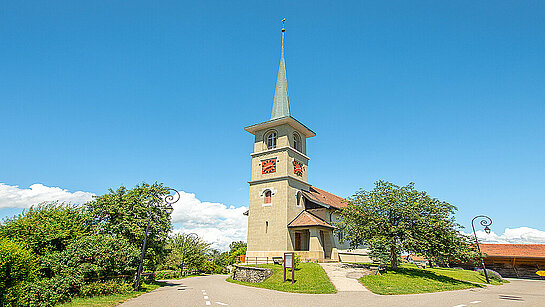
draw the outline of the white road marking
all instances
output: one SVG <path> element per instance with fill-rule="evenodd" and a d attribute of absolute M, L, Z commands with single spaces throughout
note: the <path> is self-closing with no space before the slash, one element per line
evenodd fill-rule
<path fill-rule="evenodd" d="M 228 304 L 220 302 L 216 302 L 216 304 L 227 306 Z"/>
<path fill-rule="evenodd" d="M 211 305 L 211 302 L 210 301 L 206 301 L 206 305 Z"/>
<path fill-rule="evenodd" d="M 481 303 L 481 301 L 474 301 L 470 302 L 470 304 L 474 304 Z"/>
<path fill-rule="evenodd" d="M 208 296 L 204 296 L 204 299 L 207 300 L 210 298 Z"/>
<path fill-rule="evenodd" d="M 463 304 L 459 304 L 461 305 L 452 306 L 455 307 L 464 307 L 468 305 Z"/>

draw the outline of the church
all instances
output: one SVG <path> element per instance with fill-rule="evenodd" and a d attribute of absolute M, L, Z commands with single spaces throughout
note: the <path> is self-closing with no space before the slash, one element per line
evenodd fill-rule
<path fill-rule="evenodd" d="M 334 224 L 338 217 L 337 212 L 348 205 L 344 199 L 309 184 L 309 156 L 307 152 L 307 139 L 314 137 L 316 133 L 292 116 L 290 111 L 284 55 L 284 39 L 285 29 L 282 27 L 282 42 L 280 62 L 271 116 L 270 120 L 246 127 L 246 131 L 254 135 L 254 151 L 251 155 L 252 165 L 249 198 L 249 210 L 244 214 L 248 216 L 247 259 L 258 257 L 274 257 L 283 256 L 284 252 L 296 252 L 302 260 L 313 261 L 339 261 L 341 253 L 349 248 L 348 242 L 340 243 L 342 233 L 334 232 L 335 228 Z"/>

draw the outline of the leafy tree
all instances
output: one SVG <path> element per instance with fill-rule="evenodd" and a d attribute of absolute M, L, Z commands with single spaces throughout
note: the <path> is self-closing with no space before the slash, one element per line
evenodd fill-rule
<path fill-rule="evenodd" d="M 28 286 L 36 277 L 37 269 L 36 262 L 36 258 L 34 254 L 30 249 L 26 248 L 25 244 L 0 237 L 0 306 L 20 306 L 25 305 L 28 294 Z"/>
<path fill-rule="evenodd" d="M 241 248 L 245 248 L 247 247 L 247 243 L 243 241 L 234 241 L 229 245 L 230 251 L 230 253 L 235 251 Z"/>
<path fill-rule="evenodd" d="M 384 246 L 388 252 L 392 269 L 398 269 L 398 255 L 401 250 L 412 251 L 420 254 L 439 255 L 448 255 L 455 254 L 460 245 L 454 246 L 434 242 L 432 234 L 455 233 L 457 225 L 454 220 L 454 214 L 456 207 L 448 203 L 431 197 L 425 192 L 417 191 L 412 182 L 403 188 L 385 181 L 377 181 L 372 191 L 361 190 L 349 199 L 351 204 L 339 214 L 342 218 L 338 225 L 339 229 L 346 234 L 343 240 L 348 240 L 353 247 L 363 244 L 367 244 L 371 246 Z"/>
<path fill-rule="evenodd" d="M 86 234 L 90 231 L 90 217 L 86 212 L 84 206 L 76 206 L 64 203 L 53 202 L 51 203 L 42 203 L 31 207 L 28 211 L 24 211 L 20 214 L 11 218 L 5 219 L 0 226 L 0 236 L 24 242 L 38 255 L 44 255 L 53 252 L 64 250 L 71 240 Z"/>
<path fill-rule="evenodd" d="M 246 242 L 240 241 L 234 241 L 229 245 L 230 249 L 229 254 L 228 252 L 227 264 L 234 264 L 237 260 L 238 256 L 245 255 L 247 250 L 247 246 Z"/>
<path fill-rule="evenodd" d="M 38 257 L 39 277 L 44 277 L 48 278 L 53 276 L 53 272 L 52 265 L 56 260 L 59 255 L 71 241 L 90 232 L 90 218 L 84 207 L 71 205 L 65 203 L 53 202 L 51 203 L 42 203 L 31 208 L 12 218 L 6 219 L 0 227 L 0 236 L 22 242 L 32 249 Z"/>
<path fill-rule="evenodd" d="M 93 225 L 100 233 L 109 235 L 115 238 L 119 237 L 127 240 L 132 246 L 141 248 L 144 238 L 146 225 L 151 211 L 152 219 L 150 226 L 150 230 L 146 246 L 146 260 L 145 264 L 150 268 L 154 268 L 161 257 L 164 257 L 166 253 L 165 249 L 171 225 L 170 216 L 164 209 L 156 206 L 148 206 L 146 202 L 153 201 L 153 195 L 165 195 L 168 189 L 161 184 L 156 183 L 152 185 L 142 183 L 130 190 L 122 186 L 116 190 L 110 189 L 108 194 L 103 195 L 86 204 L 93 219 Z"/>
<path fill-rule="evenodd" d="M 136 271 L 138 264 L 140 253 L 140 249 L 131 245 L 126 239 L 102 234 L 95 234 L 77 238 L 67 246 L 66 250 L 62 252 L 55 267 L 55 271 L 62 275 L 78 275 L 85 279 L 94 280 L 101 278 L 110 278 L 115 276 L 124 275 L 132 276 Z"/>
<path fill-rule="evenodd" d="M 390 256 L 390 252 L 389 247 L 385 244 L 379 241 L 378 241 L 371 245 L 369 247 L 369 255 L 372 260 L 381 264 L 390 264 L 391 261 Z M 401 253 L 399 250 L 397 251 L 398 257 L 400 257 Z"/>
<path fill-rule="evenodd" d="M 440 221 L 434 221 L 432 227 L 425 229 L 425 240 L 422 240 L 417 243 L 419 254 L 423 255 L 429 262 L 429 266 L 432 267 L 434 263 L 446 266 L 451 262 L 464 263 L 470 262 L 478 259 L 478 253 L 472 247 L 472 242 L 471 237 L 462 234 L 455 229 L 461 227 L 452 220 L 444 220 Z"/>
<path fill-rule="evenodd" d="M 205 263 L 210 244 L 206 242 L 200 237 L 182 233 L 176 234 L 170 237 L 168 242 L 168 246 L 171 251 L 166 259 L 165 264 L 168 268 L 182 269 L 182 260 L 184 264 L 184 270 L 189 269 L 201 269 Z"/>

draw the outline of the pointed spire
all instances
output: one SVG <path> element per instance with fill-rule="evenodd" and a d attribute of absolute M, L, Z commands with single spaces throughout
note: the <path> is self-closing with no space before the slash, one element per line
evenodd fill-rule
<path fill-rule="evenodd" d="M 283 22 L 282 33 L 282 38 L 281 57 L 274 98 L 271 120 L 283 117 L 290 116 L 289 100 L 288 95 L 287 82 L 285 66 L 284 57 L 284 35 L 285 31 L 284 26 L 285 18 L 281 21 Z"/>

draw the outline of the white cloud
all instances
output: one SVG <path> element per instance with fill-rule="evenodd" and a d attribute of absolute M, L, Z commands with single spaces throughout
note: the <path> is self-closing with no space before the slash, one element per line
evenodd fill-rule
<path fill-rule="evenodd" d="M 180 200 L 173 204 L 172 222 L 181 224 L 181 227 L 174 229 L 174 232 L 195 233 L 211 244 L 214 249 L 227 250 L 229 244 L 233 241 L 246 240 L 247 232 L 247 217 L 243 215 L 248 207 L 239 207 L 229 206 L 219 203 L 203 202 L 196 198 L 194 194 L 180 191 Z M 27 189 L 0 183 L 0 208 L 28 208 L 33 205 L 43 202 L 59 201 L 77 204 L 91 201 L 96 194 L 81 191 L 71 192 L 58 187 L 49 187 L 42 184 L 33 184 Z"/>
<path fill-rule="evenodd" d="M 180 191 L 180 200 L 173 204 L 174 210 L 172 214 L 172 223 L 181 223 L 181 227 L 174 229 L 174 233 L 196 233 L 206 241 L 212 244 L 212 248 L 224 251 L 228 249 L 228 245 L 233 241 L 246 241 L 247 233 L 247 216 L 242 215 L 248 207 L 239 207 L 229 206 L 219 203 L 203 202 L 196 198 L 194 194 Z"/>
<path fill-rule="evenodd" d="M 545 244 L 545 231 L 540 230 L 527 227 L 520 227 L 518 228 L 506 228 L 503 234 L 499 235 L 493 232 L 487 234 L 483 231 L 477 231 L 477 235 L 481 243 L 502 243 L 525 244 Z"/>
<path fill-rule="evenodd" d="M 17 186 L 10 186 L 0 182 L 0 208 L 27 208 L 33 205 L 45 202 L 57 201 L 72 203 L 84 203 L 90 201 L 95 194 L 88 192 L 78 191 L 74 192 L 70 192 L 65 189 L 62 189 L 58 187 L 48 187 L 41 184 L 33 184 L 28 189 L 20 188 Z"/>

